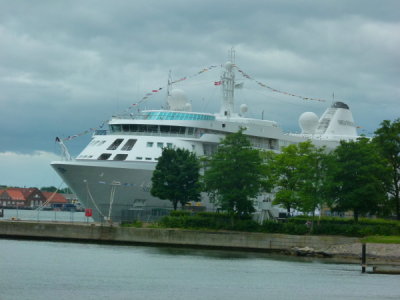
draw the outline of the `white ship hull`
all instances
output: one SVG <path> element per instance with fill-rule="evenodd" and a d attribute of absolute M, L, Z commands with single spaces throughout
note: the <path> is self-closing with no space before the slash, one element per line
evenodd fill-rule
<path fill-rule="evenodd" d="M 121 221 L 128 211 L 137 210 L 135 211 L 158 209 L 154 213 L 156 216 L 161 213 L 163 209 L 166 211 L 172 209 L 171 203 L 151 196 L 150 191 L 151 177 L 156 163 L 149 163 L 102 161 L 88 162 L 80 161 L 56 161 L 51 164 L 59 175 L 78 197 L 82 204 L 87 208 L 92 208 L 94 219 L 99 222 L 110 219 L 117 222 Z"/>

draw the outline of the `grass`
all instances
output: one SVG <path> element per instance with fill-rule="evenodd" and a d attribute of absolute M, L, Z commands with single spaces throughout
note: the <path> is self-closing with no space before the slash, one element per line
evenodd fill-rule
<path fill-rule="evenodd" d="M 369 236 L 362 239 L 361 238 L 361 242 L 366 243 L 374 243 L 393 244 L 400 244 L 400 236 Z"/>

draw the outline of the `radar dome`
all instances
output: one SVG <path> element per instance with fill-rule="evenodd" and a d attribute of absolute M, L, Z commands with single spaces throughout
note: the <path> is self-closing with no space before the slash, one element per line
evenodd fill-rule
<path fill-rule="evenodd" d="M 248 107 L 247 104 L 241 104 L 240 107 L 240 112 L 243 114 L 247 112 L 248 111 Z"/>
<path fill-rule="evenodd" d="M 299 124 L 303 134 L 314 134 L 316 129 L 318 125 L 319 118 L 318 117 L 315 113 L 311 112 L 304 112 L 299 118 Z"/>
<path fill-rule="evenodd" d="M 179 110 L 177 111 L 186 110 L 187 108 L 187 103 L 188 105 L 187 97 L 183 90 L 177 89 L 173 89 L 168 97 L 168 104 L 171 110 Z"/>
<path fill-rule="evenodd" d="M 225 63 L 225 68 L 229 71 L 231 71 L 234 66 L 235 65 L 231 62 L 229 61 Z"/>

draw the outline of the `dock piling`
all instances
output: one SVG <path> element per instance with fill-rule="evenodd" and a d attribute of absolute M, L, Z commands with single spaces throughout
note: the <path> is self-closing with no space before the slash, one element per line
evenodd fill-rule
<path fill-rule="evenodd" d="M 361 261 L 362 269 L 362 273 L 365 273 L 366 271 L 366 266 L 367 268 L 366 261 L 366 245 L 364 242 L 362 245 L 362 252 Z"/>

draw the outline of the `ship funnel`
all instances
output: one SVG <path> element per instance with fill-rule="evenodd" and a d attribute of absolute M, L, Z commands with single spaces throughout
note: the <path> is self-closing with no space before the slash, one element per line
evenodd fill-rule
<path fill-rule="evenodd" d="M 349 136 L 353 137 L 357 136 L 357 132 L 353 117 L 348 105 L 342 102 L 334 102 L 324 113 L 320 119 L 318 126 L 315 133 L 328 136 Z"/>

